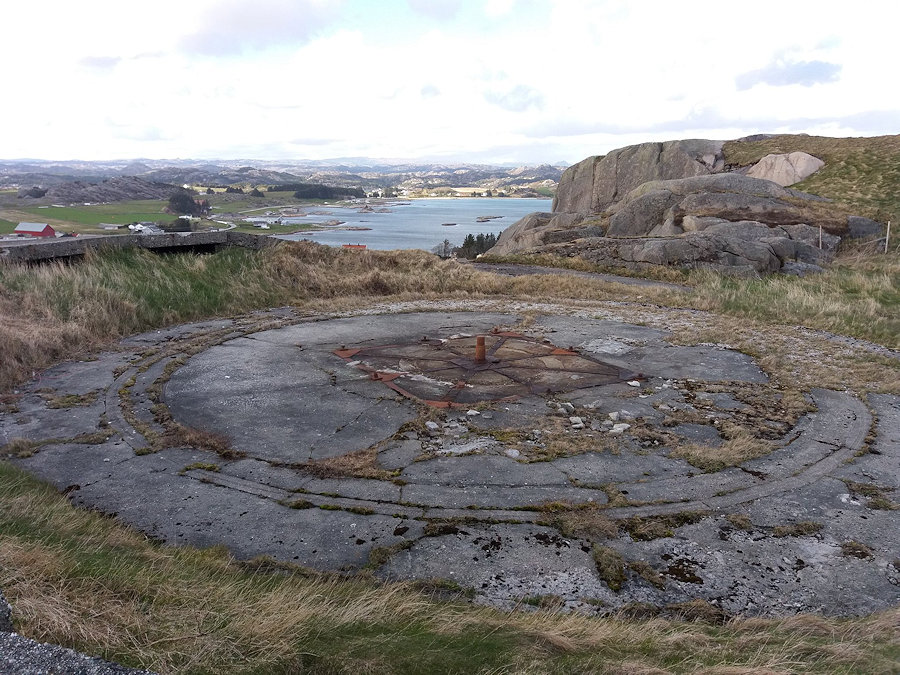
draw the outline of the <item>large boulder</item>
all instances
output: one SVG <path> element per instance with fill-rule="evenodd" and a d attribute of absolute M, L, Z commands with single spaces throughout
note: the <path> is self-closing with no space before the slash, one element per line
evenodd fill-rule
<path fill-rule="evenodd" d="M 725 167 L 722 150 L 723 142 L 707 140 L 693 139 L 656 143 L 645 143 L 615 150 L 604 156 L 589 157 L 566 170 L 561 177 L 553 205 L 553 212 L 574 212 L 586 214 L 599 214 L 627 193 L 646 182 L 704 175 L 723 171 Z"/>
<path fill-rule="evenodd" d="M 763 157 L 746 172 L 747 176 L 768 180 L 783 186 L 788 186 L 799 182 L 815 173 L 825 165 L 824 161 L 807 153 L 798 151 L 784 154 L 770 154 Z"/>
<path fill-rule="evenodd" d="M 607 233 L 609 237 L 673 236 L 701 229 L 704 222 L 753 221 L 772 226 L 804 224 L 817 227 L 821 225 L 826 231 L 842 235 L 847 229 L 847 216 L 833 210 L 815 196 L 781 187 L 773 182 L 736 174 L 719 174 L 673 180 L 648 182 L 633 190 L 614 206 Z"/>

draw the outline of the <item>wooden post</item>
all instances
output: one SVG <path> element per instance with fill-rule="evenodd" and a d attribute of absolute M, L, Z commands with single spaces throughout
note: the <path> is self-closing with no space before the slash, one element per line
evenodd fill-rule
<path fill-rule="evenodd" d="M 887 254 L 889 249 L 889 242 L 891 225 L 891 221 L 888 221 L 887 224 L 885 242 L 885 254 Z"/>
<path fill-rule="evenodd" d="M 818 246 L 821 251 L 822 247 L 822 226 L 820 223 L 819 228 L 819 239 Z"/>

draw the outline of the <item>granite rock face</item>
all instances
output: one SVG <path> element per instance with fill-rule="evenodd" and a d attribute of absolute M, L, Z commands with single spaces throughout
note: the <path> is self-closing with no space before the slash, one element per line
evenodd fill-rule
<path fill-rule="evenodd" d="M 847 217 L 833 212 L 815 196 L 781 187 L 772 182 L 736 174 L 721 174 L 674 180 L 649 182 L 632 191 L 613 207 L 606 236 L 616 237 L 641 236 L 675 236 L 689 231 L 702 232 L 714 226 L 722 228 L 728 223 L 756 222 L 770 227 L 783 226 L 821 226 L 830 233 L 841 234 L 847 230 Z"/>
<path fill-rule="evenodd" d="M 553 205 L 553 213 L 570 212 L 590 214 L 600 213 L 627 193 L 646 182 L 704 175 L 723 171 L 725 166 L 722 151 L 723 142 L 697 139 L 633 145 L 613 151 L 605 156 L 592 156 L 567 169 L 562 175 Z"/>

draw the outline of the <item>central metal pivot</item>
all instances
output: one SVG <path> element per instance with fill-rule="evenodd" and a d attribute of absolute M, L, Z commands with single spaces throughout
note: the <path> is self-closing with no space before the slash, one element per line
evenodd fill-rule
<path fill-rule="evenodd" d="M 476 336 L 475 358 L 475 362 L 480 364 L 486 362 L 486 357 L 485 336 Z"/>

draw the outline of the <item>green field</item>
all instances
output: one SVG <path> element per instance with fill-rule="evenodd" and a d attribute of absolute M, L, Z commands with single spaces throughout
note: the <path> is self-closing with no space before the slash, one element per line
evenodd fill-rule
<path fill-rule="evenodd" d="M 5 234 L 12 233 L 17 225 L 17 223 L 12 221 L 7 220 L 0 218 L 0 234 Z"/>
<path fill-rule="evenodd" d="M 162 200 L 135 200 L 87 206 L 43 207 L 27 207 L 14 209 L 26 214 L 36 222 L 58 222 L 79 225 L 96 226 L 102 223 L 119 224 L 147 221 L 171 220 L 174 216 L 165 212 L 166 202 Z"/>

